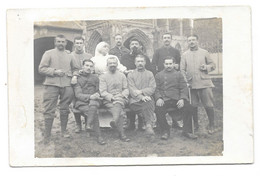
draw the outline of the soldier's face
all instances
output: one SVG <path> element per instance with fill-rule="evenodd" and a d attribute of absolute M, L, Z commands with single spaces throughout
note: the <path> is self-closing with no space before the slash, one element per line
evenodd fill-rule
<path fill-rule="evenodd" d="M 135 60 L 135 64 L 137 69 L 139 70 L 143 70 L 145 67 L 145 59 L 140 57 L 137 57 Z"/>
<path fill-rule="evenodd" d="M 65 38 L 61 38 L 57 37 L 55 39 L 55 47 L 59 50 L 65 50 L 65 49 L 67 42 Z"/>
<path fill-rule="evenodd" d="M 122 37 L 119 35 L 118 35 L 115 37 L 115 41 L 117 46 L 121 46 L 122 44 Z"/>
<path fill-rule="evenodd" d="M 165 46 L 169 46 L 170 44 L 172 39 L 170 34 L 167 34 L 163 35 L 163 42 Z"/>
<path fill-rule="evenodd" d="M 193 48 L 198 46 L 198 41 L 196 37 L 194 36 L 190 36 L 188 39 L 188 44 L 190 48 Z"/>
<path fill-rule="evenodd" d="M 92 73 L 92 70 L 93 72 L 94 67 L 93 63 L 89 62 L 85 62 L 83 66 L 83 71 L 86 73 Z"/>
<path fill-rule="evenodd" d="M 78 51 L 82 51 L 84 46 L 84 44 L 83 40 L 75 40 L 74 46 L 75 44 L 75 49 Z"/>
<path fill-rule="evenodd" d="M 116 59 L 108 59 L 107 62 L 108 70 L 113 73 L 116 71 L 117 67 L 118 64 Z"/>
<path fill-rule="evenodd" d="M 130 44 L 130 50 L 133 51 L 135 47 L 136 50 L 140 49 L 140 45 L 138 41 L 132 41 Z"/>
<path fill-rule="evenodd" d="M 164 66 L 167 71 L 172 71 L 174 67 L 175 64 L 172 59 L 166 59 L 164 62 Z"/>

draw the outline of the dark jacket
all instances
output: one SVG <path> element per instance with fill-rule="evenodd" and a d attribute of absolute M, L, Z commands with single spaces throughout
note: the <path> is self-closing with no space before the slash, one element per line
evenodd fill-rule
<path fill-rule="evenodd" d="M 136 55 L 128 53 L 128 54 L 123 55 L 120 62 L 121 62 L 121 64 L 125 66 L 127 69 L 128 70 L 132 70 L 136 69 L 135 60 Z M 150 71 L 154 74 L 155 74 L 155 70 L 152 65 L 148 56 L 144 55 L 144 56 L 146 59 L 146 63 L 145 68 Z"/>
<path fill-rule="evenodd" d="M 174 69 L 170 72 L 164 70 L 155 75 L 155 79 L 156 83 L 155 98 L 156 102 L 159 98 L 161 98 L 165 101 L 173 99 L 173 100 L 177 100 L 184 99 L 188 100 L 188 90 L 187 85 L 185 81 L 183 76 L 180 71 L 177 71 Z"/>
<path fill-rule="evenodd" d="M 74 86 L 74 90 L 76 99 L 75 108 L 77 108 L 82 105 L 88 105 L 90 101 L 90 96 L 95 93 L 98 92 L 99 92 L 99 80 L 97 76 L 93 74 L 89 74 L 81 73 L 78 78 L 77 84 Z"/>
<path fill-rule="evenodd" d="M 180 64 L 181 57 L 180 54 L 179 50 L 176 49 L 172 47 L 173 46 L 167 47 L 164 46 L 156 50 L 153 56 L 153 58 L 152 62 L 153 66 L 156 70 L 158 72 L 162 71 L 164 68 L 164 61 L 167 56 L 170 56 L 175 58 L 176 60 L 176 64 Z"/>
<path fill-rule="evenodd" d="M 119 60 L 121 60 L 122 56 L 131 52 L 125 47 L 123 45 L 120 49 L 116 46 L 110 50 L 109 53 L 110 55 L 114 55 L 118 57 Z"/>

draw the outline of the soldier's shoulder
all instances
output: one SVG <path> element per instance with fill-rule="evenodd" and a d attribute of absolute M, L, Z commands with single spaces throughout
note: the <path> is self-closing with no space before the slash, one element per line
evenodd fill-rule
<path fill-rule="evenodd" d="M 91 76 L 93 79 L 97 79 L 98 81 L 99 78 L 97 74 L 93 74 L 92 72 Z"/>
<path fill-rule="evenodd" d="M 118 71 L 117 74 L 124 78 L 126 78 L 125 74 L 120 71 Z"/>
<path fill-rule="evenodd" d="M 160 48 L 155 49 L 155 52 L 159 52 L 159 51 L 163 50 L 163 47 L 158 47 Z"/>
<path fill-rule="evenodd" d="M 109 50 L 112 51 L 116 50 L 116 47 L 114 47 Z"/>
<path fill-rule="evenodd" d="M 88 53 L 84 53 L 84 60 L 89 60 L 94 56 L 92 54 Z"/>
<path fill-rule="evenodd" d="M 147 74 L 151 76 L 152 75 L 154 74 L 149 70 L 146 69 Z"/>
<path fill-rule="evenodd" d="M 130 58 L 130 53 L 125 53 L 127 54 L 123 54 L 121 58 L 121 61 L 126 59 L 129 58 Z"/>
<path fill-rule="evenodd" d="M 130 50 L 124 46 L 122 46 L 122 50 L 123 49 L 126 51 L 130 52 Z"/>
<path fill-rule="evenodd" d="M 189 49 L 185 51 L 184 51 L 182 55 L 184 56 L 188 54 L 189 52 L 190 54 L 190 50 Z"/>
<path fill-rule="evenodd" d="M 199 48 L 200 52 L 207 53 L 209 52 L 205 49 L 201 48 Z"/>
<path fill-rule="evenodd" d="M 77 81 L 77 82 L 80 86 L 82 83 L 82 81 L 83 83 L 85 79 L 84 76 L 83 76 L 79 74 Z"/>
<path fill-rule="evenodd" d="M 163 70 L 159 72 L 154 76 L 157 78 L 158 78 L 162 75 L 164 74 L 164 70 Z"/>
<path fill-rule="evenodd" d="M 55 49 L 51 49 L 44 52 L 48 54 L 55 52 L 57 50 Z"/>
<path fill-rule="evenodd" d="M 64 51 L 68 54 L 72 53 L 70 52 L 72 51 L 66 50 Z"/>

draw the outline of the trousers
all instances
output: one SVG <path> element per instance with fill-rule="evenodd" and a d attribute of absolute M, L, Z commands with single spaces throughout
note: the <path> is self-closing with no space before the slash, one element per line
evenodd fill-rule
<path fill-rule="evenodd" d="M 214 107 L 214 100 L 213 95 L 212 88 L 204 88 L 202 89 L 191 89 L 191 104 L 196 107 L 198 107 L 200 100 L 202 104 L 202 105 L 207 108 L 208 107 L 210 108 Z"/>
<path fill-rule="evenodd" d="M 113 118 L 113 119 L 115 122 L 119 132 L 121 133 L 124 132 L 124 117 L 125 113 L 123 109 L 123 105 L 120 103 L 106 103 L 108 104 L 104 104 L 104 107 L 112 114 Z"/>
<path fill-rule="evenodd" d="M 130 109 L 137 114 L 142 114 L 143 118 L 144 117 L 146 124 L 147 125 L 152 125 L 152 118 L 153 120 L 155 106 L 154 105 L 154 100 L 150 100 L 152 101 L 146 101 L 148 102 L 141 101 L 134 103 L 130 104 Z"/>
<path fill-rule="evenodd" d="M 177 105 L 178 100 L 167 100 L 169 101 L 165 101 L 163 106 L 159 107 L 160 106 L 156 106 L 155 111 L 157 118 L 157 120 L 162 131 L 164 133 L 169 131 L 170 127 L 166 119 L 166 114 L 176 110 L 179 111 L 182 116 L 183 122 L 183 132 L 190 133 L 192 132 L 192 112 L 193 108 L 192 107 L 189 103 L 188 101 L 184 100 L 184 106 L 180 109 L 178 109 L 176 103 Z"/>
<path fill-rule="evenodd" d="M 69 106 L 73 100 L 74 94 L 72 87 L 68 86 L 69 87 L 61 87 L 45 85 L 44 88 L 43 96 L 44 118 L 49 119 L 54 119 L 55 117 L 55 113 L 58 101 L 59 99 L 60 112 L 60 116 L 67 116 L 69 113 Z"/>

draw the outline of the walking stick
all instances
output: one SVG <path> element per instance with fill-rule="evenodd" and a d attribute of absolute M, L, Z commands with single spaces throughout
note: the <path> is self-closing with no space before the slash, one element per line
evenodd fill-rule
<path fill-rule="evenodd" d="M 194 124 L 193 115 L 191 119 L 192 127 L 192 134 L 194 134 Z M 188 86 L 189 99 L 190 105 L 191 103 L 191 92 L 189 87 Z"/>
<path fill-rule="evenodd" d="M 192 104 L 191 101 L 191 92 L 190 87 L 188 83 L 188 81 L 186 77 L 187 73 L 185 71 L 185 74 L 183 74 L 185 82 L 186 82 L 188 90 L 189 97 L 189 101 L 190 105 Z M 194 125 L 193 114 L 191 120 L 192 130 L 192 134 L 194 134 Z"/>

